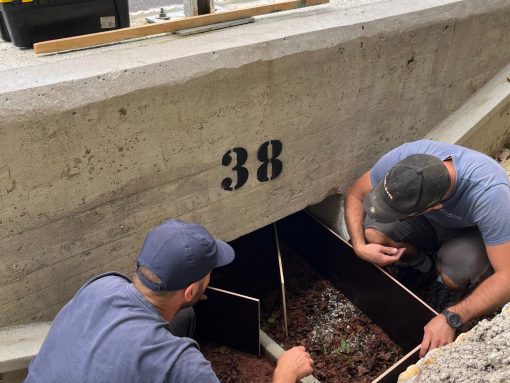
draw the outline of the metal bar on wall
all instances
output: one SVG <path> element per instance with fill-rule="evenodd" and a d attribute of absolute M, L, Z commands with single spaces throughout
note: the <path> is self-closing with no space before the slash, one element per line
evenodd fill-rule
<path fill-rule="evenodd" d="M 282 260 L 278 234 L 277 225 L 275 222 L 274 227 L 278 259 L 281 287 L 282 300 L 282 304 L 284 319 L 284 324 L 285 338 L 288 338 L 288 320 L 286 302 L 285 285 L 285 281 L 283 269 Z"/>

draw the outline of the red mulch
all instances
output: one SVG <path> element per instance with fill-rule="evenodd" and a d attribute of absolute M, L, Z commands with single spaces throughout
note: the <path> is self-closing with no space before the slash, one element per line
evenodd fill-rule
<path fill-rule="evenodd" d="M 266 359 L 257 357 L 250 354 L 234 350 L 228 347 L 220 346 L 210 343 L 201 343 L 200 348 L 206 359 L 210 361 L 214 371 L 222 383 L 266 383 L 271 382 L 273 371 L 273 366 Z"/>
<path fill-rule="evenodd" d="M 364 314 L 351 303 L 327 281 L 323 278 L 300 257 L 285 249 L 283 254 L 284 265 L 289 337 L 285 339 L 283 329 L 283 315 L 281 309 L 262 316 L 261 328 L 286 349 L 296 345 L 303 345 L 309 350 L 315 362 L 314 376 L 320 381 L 330 383 L 351 382 L 361 383 L 370 382 L 386 370 L 403 356 L 403 351 L 377 326 Z"/>

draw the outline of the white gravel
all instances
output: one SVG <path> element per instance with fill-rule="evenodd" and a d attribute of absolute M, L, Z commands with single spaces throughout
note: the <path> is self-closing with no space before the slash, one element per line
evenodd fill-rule
<path fill-rule="evenodd" d="M 510 383 L 510 304 L 507 304 L 500 314 L 490 321 L 484 319 L 468 332 L 459 336 L 455 342 L 441 348 L 433 350 L 429 353 L 415 365 L 410 367 L 399 379 L 399 383 Z"/>
<path fill-rule="evenodd" d="M 310 343 L 323 345 L 325 355 L 330 352 L 330 348 L 335 336 L 334 326 L 340 323 L 345 323 L 354 316 L 363 315 L 353 304 L 341 297 L 339 292 L 331 287 L 323 291 L 320 301 L 313 307 L 313 314 L 309 321 L 314 324 L 309 336 Z"/>

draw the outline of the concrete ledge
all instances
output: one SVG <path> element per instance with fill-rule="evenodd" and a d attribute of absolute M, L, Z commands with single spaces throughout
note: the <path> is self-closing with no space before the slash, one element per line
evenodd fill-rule
<path fill-rule="evenodd" d="M 49 330 L 51 323 L 39 323 L 21 326 L 17 326 L 4 328 L 0 328 L 0 374 L 10 372 L 27 368 L 32 358 L 38 353 L 43 342 Z"/>
<path fill-rule="evenodd" d="M 427 138 L 466 146 L 493 156 L 500 150 L 503 145 L 510 141 L 510 64 L 504 68 L 492 79 L 480 89 L 456 111 L 425 136 Z"/>

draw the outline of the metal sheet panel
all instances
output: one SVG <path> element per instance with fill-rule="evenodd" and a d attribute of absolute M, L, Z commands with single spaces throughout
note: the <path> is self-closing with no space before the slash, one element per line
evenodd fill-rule
<path fill-rule="evenodd" d="M 285 242 L 295 251 L 306 259 L 318 271 L 330 280 L 334 286 L 342 292 L 346 297 L 389 335 L 391 339 L 408 352 L 421 343 L 424 325 L 436 315 L 434 311 L 411 292 L 381 269 L 358 258 L 354 253 L 351 247 L 333 232 L 307 213 L 301 212 L 290 216 L 278 222 L 280 240 Z"/>
<path fill-rule="evenodd" d="M 227 346 L 259 356 L 260 356 L 260 342 L 259 338 L 260 322 L 260 307 L 259 300 L 251 297 L 245 296 L 229 291 L 219 289 L 212 287 L 208 287 L 205 293 L 209 299 L 200 302 L 195 305 L 195 309 L 197 320 L 196 334 L 198 339 L 207 341 Z"/>
<path fill-rule="evenodd" d="M 214 270 L 211 276 L 211 280 L 210 285 L 219 288 L 258 298 L 264 295 L 268 292 L 276 292 L 279 298 L 280 279 L 278 261 L 276 240 L 273 225 L 269 225 L 264 227 L 228 243 L 234 248 L 236 255 L 235 259 L 231 264 Z"/>

